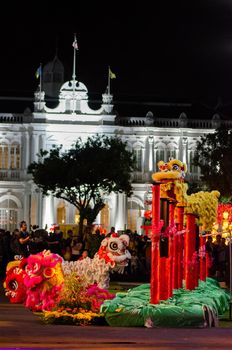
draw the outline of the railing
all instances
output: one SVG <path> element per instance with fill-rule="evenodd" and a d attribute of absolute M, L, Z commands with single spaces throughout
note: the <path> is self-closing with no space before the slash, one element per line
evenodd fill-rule
<path fill-rule="evenodd" d="M 123 126 L 137 127 L 148 126 L 152 127 L 173 128 L 182 128 L 205 129 L 213 129 L 217 128 L 220 124 L 224 124 L 228 127 L 232 127 L 232 121 L 226 120 L 228 121 L 222 121 L 206 120 L 198 119 L 200 120 L 194 119 L 188 119 L 184 120 L 177 118 L 173 119 L 169 118 L 155 118 L 147 124 L 146 118 L 144 117 L 122 117 L 124 118 L 117 117 L 117 124 Z"/>
<path fill-rule="evenodd" d="M 24 170 L 19 170 L 17 169 L 13 170 L 7 169 L 5 170 L 0 170 L 0 181 L 14 181 L 25 180 L 26 178 L 26 174 Z"/>
<path fill-rule="evenodd" d="M 17 114 L 5 113 L 1 113 L 0 116 L 0 123 L 8 123 L 12 124 L 14 123 L 18 124 L 19 123 L 27 123 L 32 121 L 32 117 L 31 115 Z"/>

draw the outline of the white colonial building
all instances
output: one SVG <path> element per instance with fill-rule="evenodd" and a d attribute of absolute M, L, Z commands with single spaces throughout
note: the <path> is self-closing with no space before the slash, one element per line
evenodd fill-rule
<path fill-rule="evenodd" d="M 73 224 L 78 222 L 78 213 L 75 207 L 64 201 L 51 197 L 43 197 L 40 191 L 27 173 L 27 168 L 30 163 L 37 160 L 37 155 L 40 149 L 50 150 L 52 146 L 62 144 L 64 149 L 68 149 L 80 136 L 84 140 L 89 136 L 95 135 L 96 133 L 109 136 L 118 135 L 128 144 L 128 148 L 136 154 L 137 164 L 137 170 L 133 175 L 133 194 L 129 199 L 123 194 L 113 194 L 105 199 L 106 205 L 95 222 L 102 225 L 108 232 L 112 225 L 118 230 L 129 228 L 140 232 L 141 220 L 145 206 L 144 201 L 145 196 L 151 182 L 151 173 L 157 170 L 156 165 L 159 160 L 167 160 L 171 157 L 175 157 L 187 163 L 189 171 L 188 179 L 199 179 L 198 169 L 192 165 L 196 144 L 201 135 L 214 132 L 221 122 L 219 115 L 212 115 L 211 119 L 190 119 L 185 113 L 185 106 L 180 114 L 171 118 L 160 117 L 150 112 L 140 118 L 136 117 L 121 117 L 114 113 L 113 96 L 107 92 L 102 95 L 102 102 L 98 109 L 94 110 L 89 107 L 88 87 L 74 78 L 62 84 L 60 89 L 58 106 L 50 109 L 45 100 L 45 92 L 39 89 L 35 93 L 34 112 L 27 111 L 23 114 L 0 114 L 0 228 L 11 230 L 19 226 L 19 222 L 24 219 L 30 224 L 37 224 L 41 227 L 49 226 L 54 223 L 61 224 Z M 231 123 L 230 121 L 222 120 L 226 123 Z"/>

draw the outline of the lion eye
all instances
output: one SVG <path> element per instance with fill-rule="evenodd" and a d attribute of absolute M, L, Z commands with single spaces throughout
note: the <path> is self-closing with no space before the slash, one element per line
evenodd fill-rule
<path fill-rule="evenodd" d="M 10 281 L 9 285 L 11 290 L 15 291 L 16 290 L 18 289 L 18 285 L 17 281 L 13 280 L 11 281 Z"/>
<path fill-rule="evenodd" d="M 111 243 L 110 241 L 109 248 L 114 251 L 118 249 L 118 245 L 117 242 L 112 241 Z"/>
<path fill-rule="evenodd" d="M 179 170 L 179 166 L 176 164 L 175 163 L 172 167 L 172 170 Z"/>

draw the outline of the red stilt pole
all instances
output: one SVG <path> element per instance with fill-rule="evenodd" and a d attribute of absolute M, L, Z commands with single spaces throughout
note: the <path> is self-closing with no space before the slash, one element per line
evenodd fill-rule
<path fill-rule="evenodd" d="M 169 234 L 168 247 L 168 273 L 169 271 L 168 280 L 168 298 L 172 297 L 173 293 L 173 281 L 175 277 L 175 272 L 176 268 L 175 263 L 176 265 L 176 258 L 175 253 L 176 255 L 175 249 L 176 251 L 174 231 L 173 233 L 173 231 L 175 226 L 175 219 L 174 215 L 175 207 L 175 203 L 173 202 L 169 202 L 169 224 L 170 230 Z"/>
<path fill-rule="evenodd" d="M 150 304 L 158 304 L 160 300 L 160 253 L 159 249 L 160 233 L 160 184 L 154 184 L 152 187 L 152 195 L 153 193 L 152 200 L 152 234 L 151 241 L 152 239 L 151 254 L 151 280 L 150 285 L 151 291 L 151 295 Z"/>
<path fill-rule="evenodd" d="M 200 280 L 205 281 L 206 279 L 207 272 L 206 269 L 206 260 L 205 247 L 206 237 L 205 237 L 201 235 L 200 238 L 199 257 L 200 255 Z"/>
<path fill-rule="evenodd" d="M 176 260 L 177 280 L 177 284 L 176 288 L 182 288 L 183 275 L 185 274 L 183 272 L 184 268 L 184 260 L 183 262 L 184 256 L 183 252 L 184 244 L 184 235 L 182 234 L 178 234 L 177 237 L 177 255 Z M 180 233 L 183 229 L 184 209 L 184 207 L 180 207 L 182 206 L 178 207 L 177 208 L 177 228 Z"/>
<path fill-rule="evenodd" d="M 169 258 L 165 257 L 160 257 L 160 300 L 166 300 L 170 297 L 168 288 L 167 287 L 167 283 L 169 272 Z"/>
<path fill-rule="evenodd" d="M 169 206 L 170 222 L 170 226 L 171 232 L 169 240 L 170 244 L 169 256 L 170 260 L 170 272 L 171 270 L 170 277 L 170 298 L 173 294 L 173 289 L 178 287 L 177 286 L 178 273 L 177 266 L 177 236 L 176 236 L 174 231 L 175 225 L 175 219 L 174 215 L 175 211 L 175 204 L 174 202 L 170 202 Z"/>
<path fill-rule="evenodd" d="M 197 265 L 194 260 L 194 255 L 196 244 L 196 230 L 195 219 L 195 215 L 191 214 L 187 214 L 186 230 L 185 239 L 185 245 L 184 249 L 185 253 L 185 288 L 191 290 L 195 288 L 196 286 L 196 277 L 195 279 Z"/>

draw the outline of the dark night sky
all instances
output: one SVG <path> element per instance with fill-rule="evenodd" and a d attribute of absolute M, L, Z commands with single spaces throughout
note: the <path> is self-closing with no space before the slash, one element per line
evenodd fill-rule
<path fill-rule="evenodd" d="M 65 66 L 67 80 L 71 79 L 73 54 L 72 44 L 74 31 L 76 32 L 79 49 L 77 56 L 77 78 L 87 86 L 90 98 L 100 98 L 106 87 L 107 81 L 107 68 L 109 64 L 113 72 L 117 75 L 117 79 L 111 81 L 114 100 L 118 101 L 117 110 L 122 113 L 130 108 L 131 114 L 139 107 L 133 102 L 180 101 L 201 102 L 215 107 L 219 96 L 223 104 L 232 103 L 232 0 L 158 0 L 152 1 L 130 2 L 110 1 L 86 2 L 75 1 L 64 8 L 64 4 L 51 4 L 49 0 L 44 6 L 39 2 L 30 2 L 27 6 L 17 3 L 2 12 L 2 20 L 0 24 L 1 51 L 0 62 L 0 96 L 20 96 L 25 98 L 31 98 L 38 82 L 35 78 L 35 71 L 41 61 L 43 65 L 54 58 L 57 39 L 58 41 L 58 56 Z M 152 106 L 147 103 L 146 110 L 152 110 Z M 1 98 L 0 103 L 1 109 L 5 103 Z M 25 107 L 29 104 L 25 100 Z M 129 101 L 129 105 L 124 104 Z"/>

